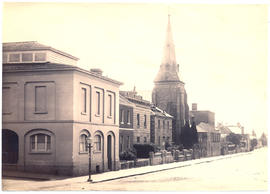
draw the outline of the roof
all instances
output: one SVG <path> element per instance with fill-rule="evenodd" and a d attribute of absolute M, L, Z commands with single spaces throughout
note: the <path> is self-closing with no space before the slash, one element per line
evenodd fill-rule
<path fill-rule="evenodd" d="M 215 130 L 215 127 L 207 123 L 201 122 L 202 123 L 198 123 L 200 124 L 196 126 L 197 132 L 210 132 L 219 133 L 219 131 Z"/>
<path fill-rule="evenodd" d="M 131 102 L 125 97 L 120 94 L 119 95 L 119 104 L 120 104 L 128 106 L 132 106 L 133 108 L 134 104 Z"/>
<path fill-rule="evenodd" d="M 227 128 L 232 132 L 230 133 L 238 134 L 242 134 L 242 129 L 240 127 L 236 126 L 227 126 Z"/>
<path fill-rule="evenodd" d="M 3 52 L 21 51 L 30 51 L 45 50 L 49 50 L 65 56 L 75 60 L 79 60 L 80 59 L 69 54 L 46 45 L 41 44 L 36 41 L 27 41 L 25 42 L 13 42 L 3 43 Z"/>
<path fill-rule="evenodd" d="M 25 72 L 44 71 L 55 71 L 76 70 L 101 79 L 111 82 L 118 85 L 122 85 L 124 83 L 115 80 L 90 71 L 80 68 L 76 66 L 63 64 L 54 63 L 50 63 L 46 62 L 48 63 L 32 63 L 28 64 L 28 63 L 13 64 L 3 65 L 3 73 L 16 72 Z"/>
<path fill-rule="evenodd" d="M 150 106 L 152 104 L 148 101 L 143 99 L 142 96 L 136 94 L 138 93 L 134 91 L 119 91 L 121 92 L 119 93 L 131 102 L 137 104 L 138 104 L 146 106 Z"/>
<path fill-rule="evenodd" d="M 172 116 L 163 110 L 162 110 L 159 108 L 155 106 L 151 106 L 152 113 L 155 115 L 162 116 L 162 117 L 166 117 L 173 118 L 173 116 Z"/>
<path fill-rule="evenodd" d="M 220 131 L 221 134 L 228 134 L 232 133 L 230 129 L 226 126 L 221 125 L 216 128 Z"/>

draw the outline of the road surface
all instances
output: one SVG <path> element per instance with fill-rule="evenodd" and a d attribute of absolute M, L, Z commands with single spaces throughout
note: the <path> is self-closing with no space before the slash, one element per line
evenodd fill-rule
<path fill-rule="evenodd" d="M 70 179 L 50 181 L 38 181 L 9 178 L 3 178 L 2 185 L 3 190 L 78 190 L 107 191 L 111 190 L 132 191 L 214 191 L 237 191 L 254 190 L 258 191 L 263 190 L 267 190 L 268 186 L 267 167 L 267 148 L 262 148 L 241 156 L 237 156 L 230 158 L 179 168 L 153 173 L 126 178 L 105 182 L 97 183 L 79 182 L 73 181 L 76 179 Z"/>

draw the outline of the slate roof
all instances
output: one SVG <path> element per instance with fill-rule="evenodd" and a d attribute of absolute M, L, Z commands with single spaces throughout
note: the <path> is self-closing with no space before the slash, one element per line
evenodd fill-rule
<path fill-rule="evenodd" d="M 221 134 L 228 134 L 233 133 L 231 131 L 228 127 L 224 126 L 220 126 L 216 128 L 220 131 Z"/>
<path fill-rule="evenodd" d="M 219 131 L 214 129 L 216 128 L 215 127 L 207 123 L 201 122 L 202 123 L 198 123 L 200 124 L 196 126 L 197 130 L 197 132 L 210 132 L 219 133 Z"/>
<path fill-rule="evenodd" d="M 135 103 L 130 102 L 127 98 L 120 94 L 119 95 L 119 104 L 130 106 L 132 106 L 133 108 L 134 104 Z"/>
<path fill-rule="evenodd" d="M 38 41 L 27 41 L 25 42 L 11 42 L 3 43 L 2 48 L 3 48 L 3 52 L 21 51 L 31 51 L 46 50 L 50 50 L 52 51 L 60 54 L 75 60 L 79 60 L 80 59 L 69 54 L 51 47 L 49 46 L 47 46 L 37 42 Z"/>
<path fill-rule="evenodd" d="M 162 117 L 166 117 L 173 118 L 173 116 L 172 116 L 163 110 L 162 110 L 159 108 L 155 106 L 151 106 L 152 113 L 155 115 L 162 116 Z"/>
<path fill-rule="evenodd" d="M 232 133 L 237 134 L 242 134 L 242 129 L 240 127 L 236 126 L 227 126 L 227 127 Z"/>

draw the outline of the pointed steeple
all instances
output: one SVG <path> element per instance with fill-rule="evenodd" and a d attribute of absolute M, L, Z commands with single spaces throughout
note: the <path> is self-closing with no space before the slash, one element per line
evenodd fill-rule
<path fill-rule="evenodd" d="M 178 64 L 176 63 L 175 50 L 174 44 L 173 41 L 171 26 L 170 19 L 170 15 L 168 15 L 168 23 L 166 35 L 166 39 L 163 54 L 162 63 L 161 63 L 159 71 L 154 81 L 155 82 L 172 81 L 176 81 L 176 82 L 180 81 L 178 73 Z"/>

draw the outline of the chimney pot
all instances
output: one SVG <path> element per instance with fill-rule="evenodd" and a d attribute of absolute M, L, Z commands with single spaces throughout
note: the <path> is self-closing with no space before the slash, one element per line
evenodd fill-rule
<path fill-rule="evenodd" d="M 197 111 L 197 103 L 192 103 L 192 111 Z"/>

